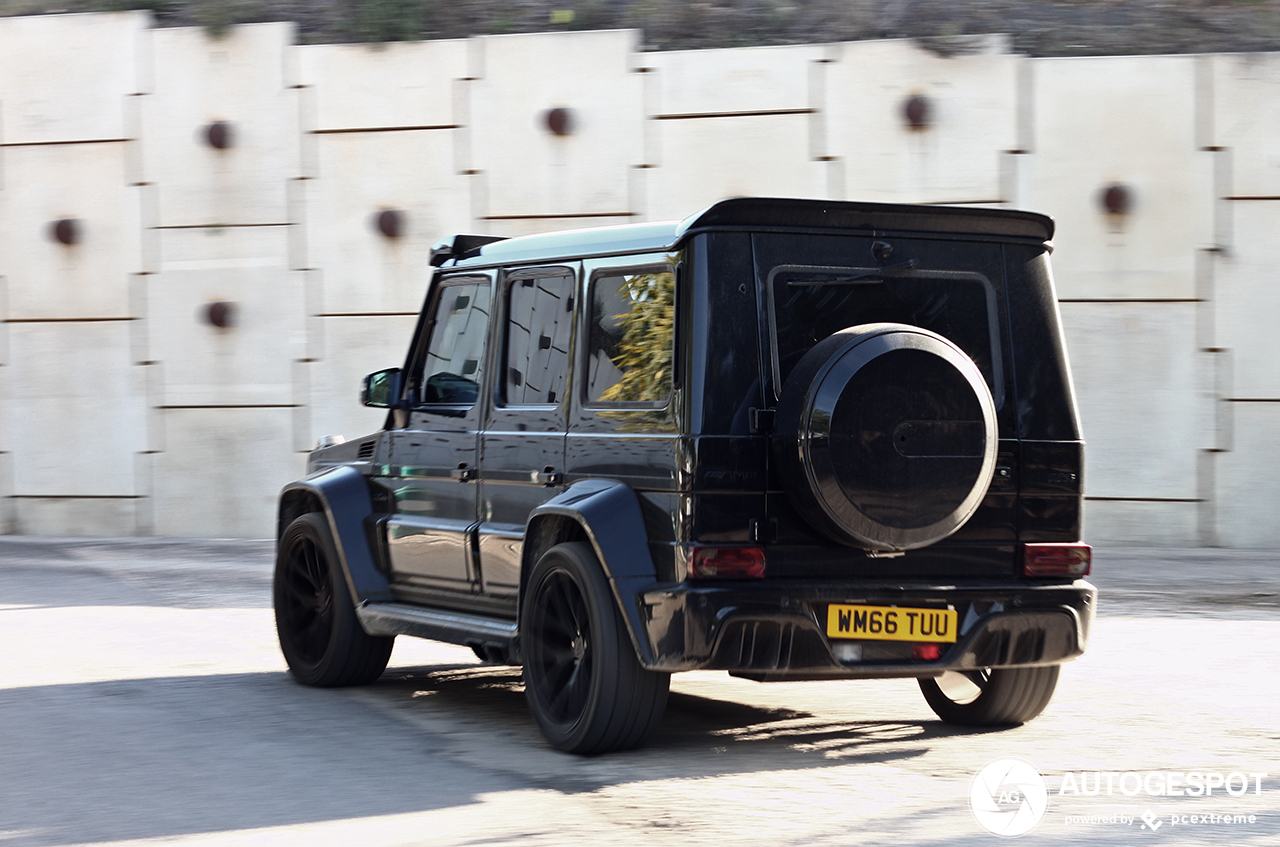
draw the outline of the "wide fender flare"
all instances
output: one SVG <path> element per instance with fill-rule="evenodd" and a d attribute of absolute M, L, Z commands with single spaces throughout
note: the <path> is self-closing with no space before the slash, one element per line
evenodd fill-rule
<path fill-rule="evenodd" d="M 636 493 L 620 481 L 592 479 L 574 483 L 561 493 L 537 508 L 530 515 L 530 526 L 542 515 L 555 515 L 573 519 L 583 528 L 600 562 L 626 624 L 638 657 L 645 667 L 657 665 L 656 653 L 649 641 L 644 618 L 644 593 L 657 582 L 656 568 L 649 550 L 648 538 Z M 530 572 L 535 562 L 525 562 Z"/>
<path fill-rule="evenodd" d="M 277 535 L 277 544 L 285 531 L 284 518 L 290 499 L 299 495 L 308 496 L 318 503 L 328 523 L 351 596 L 357 606 L 365 602 L 385 602 L 393 599 L 388 579 L 378 566 L 374 551 L 376 542 L 376 517 L 366 478 L 352 467 L 335 467 L 286 485 L 280 493 L 280 517 Z"/>

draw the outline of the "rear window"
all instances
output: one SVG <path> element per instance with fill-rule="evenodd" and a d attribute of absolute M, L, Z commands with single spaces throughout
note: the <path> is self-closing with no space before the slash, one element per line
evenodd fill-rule
<path fill-rule="evenodd" d="M 938 333 L 964 350 L 980 369 L 993 394 L 997 409 L 1003 405 L 1005 381 L 1001 363 L 999 320 L 994 286 L 986 276 L 975 272 L 799 265 L 778 265 L 769 272 L 767 284 L 774 382 L 780 388 L 803 355 L 820 341 L 845 328 L 866 323 L 892 322 L 915 326 Z"/>

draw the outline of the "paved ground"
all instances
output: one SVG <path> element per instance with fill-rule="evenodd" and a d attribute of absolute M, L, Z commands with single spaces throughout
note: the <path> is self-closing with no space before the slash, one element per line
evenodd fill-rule
<path fill-rule="evenodd" d="M 911 681 L 756 684 L 713 673 L 677 675 L 663 728 L 645 751 L 586 760 L 557 754 L 543 746 L 525 710 L 517 670 L 479 665 L 467 650 L 401 638 L 387 676 L 363 690 L 315 691 L 291 683 L 277 651 L 267 602 L 271 548 L 262 542 L 101 541 L 0 538 L 0 845 L 61 845 L 116 842 L 194 845 L 449 844 L 994 844 L 967 811 L 973 774 L 993 759 L 1017 756 L 1039 769 L 1050 788 L 1049 810 L 1026 844 L 1275 844 L 1280 842 L 1280 552 L 1104 550 L 1096 558 L 1101 617 L 1088 655 L 1065 669 L 1056 700 L 1042 717 L 1020 729 L 980 733 L 956 731 L 936 722 Z M 1065 774 L 1083 771 L 1261 773 L 1259 793 L 1192 798 L 1058 794 Z M 1190 823 L 1190 815 L 1245 815 L 1243 823 Z M 1067 823 L 1075 815 L 1135 818 L 1131 823 Z M 1146 810 L 1159 817 L 1159 830 L 1141 829 Z"/>

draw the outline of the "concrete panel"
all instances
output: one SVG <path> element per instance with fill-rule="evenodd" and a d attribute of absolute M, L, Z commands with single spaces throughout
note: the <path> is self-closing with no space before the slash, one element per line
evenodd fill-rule
<path fill-rule="evenodd" d="M 1200 504 L 1192 502 L 1142 501 L 1105 501 L 1087 500 L 1085 506 L 1084 540 L 1095 546 L 1149 546 L 1162 547 L 1194 546 L 1198 544 L 1198 520 Z"/>
<path fill-rule="evenodd" d="M 464 117 L 456 108 L 454 82 L 468 76 L 468 45 L 463 39 L 369 45 L 307 45 L 297 47 L 301 85 L 314 87 L 313 115 L 306 129 L 325 131 L 379 128 L 461 125 Z"/>
<path fill-rule="evenodd" d="M 216 40 L 197 27 L 151 30 L 156 70 L 155 93 L 142 103 L 143 167 L 147 181 L 157 183 L 157 220 L 164 227 L 230 224 L 277 224 L 287 222 L 286 180 L 301 175 L 298 92 L 288 87 L 294 25 L 272 23 L 236 26 Z M 232 147 L 219 150 L 206 143 L 205 128 L 216 120 L 230 123 Z"/>
<path fill-rule="evenodd" d="M 131 496 L 135 494 L 133 454 L 145 447 L 145 388 L 140 370 L 130 363 L 128 321 L 98 321 L 94 322 L 45 322 L 9 324 L 13 351 L 8 401 L 1 410 L 14 452 L 14 493 L 19 496 Z"/>
<path fill-rule="evenodd" d="M 1195 303 L 1066 303 L 1061 310 L 1085 438 L 1087 442 L 1086 495 L 1094 497 L 1191 500 L 1197 498 L 1197 452 L 1206 436 L 1202 431 L 1203 413 L 1210 400 L 1200 392 L 1200 361 L 1195 342 Z"/>
<path fill-rule="evenodd" d="M 10 378 L 13 368 L 0 365 L 0 409 L 7 409 L 12 407 L 13 401 L 11 397 Z M 9 414 L 0 414 L 0 455 L 10 455 L 13 449 L 12 434 L 10 430 L 11 423 Z M 12 480 L 12 469 L 11 465 L 7 467 L 0 467 L 0 497 L 7 496 L 10 492 Z"/>
<path fill-rule="evenodd" d="M 1226 387 L 1231 398 L 1280 399 L 1280 334 L 1275 330 L 1280 324 L 1280 290 L 1275 283 L 1277 233 L 1280 229 L 1280 201 L 1231 201 L 1236 236 L 1234 248 L 1229 252 L 1217 255 L 1213 278 L 1214 347 L 1228 348 L 1231 359 L 1231 385 Z"/>
<path fill-rule="evenodd" d="M 151 16 L 145 12 L 0 18 L 0 144 L 23 144 L 129 138 L 124 110 L 126 96 L 146 90 L 149 75 L 145 72 L 145 39 Z"/>
<path fill-rule="evenodd" d="M 109 537 L 127 537 L 139 534 L 139 513 L 146 508 L 145 499 L 136 497 L 97 497 L 91 498 L 45 497 L 34 498 L 16 497 L 12 502 L 14 534 L 26 535 Z"/>
<path fill-rule="evenodd" d="M 817 155 L 836 156 L 844 163 L 845 199 L 884 202 L 970 203 L 1001 201 L 1001 155 L 1016 147 L 1018 64 L 1025 59 L 998 52 L 1004 40 L 992 37 L 982 52 L 942 56 L 904 40 L 840 44 L 839 60 L 825 67 L 825 146 L 817 147 Z M 929 103 L 929 125 L 922 129 L 912 129 L 904 117 L 904 104 L 913 96 L 924 96 Z"/>
<path fill-rule="evenodd" d="M 307 363 L 310 390 L 308 448 L 324 435 L 337 434 L 350 440 L 381 429 L 387 412 L 361 406 L 359 401 L 360 385 L 364 376 L 375 371 L 404 364 L 417 318 L 415 316 L 361 316 L 322 318 L 324 355 L 319 361 Z"/>
<path fill-rule="evenodd" d="M 643 104 L 641 74 L 628 70 L 628 59 L 637 39 L 634 30 L 481 37 L 476 43 L 483 52 L 483 74 L 470 88 L 472 167 L 487 173 L 485 214 L 490 216 L 577 215 L 626 212 L 628 208 L 628 169 L 643 163 Z M 547 128 L 546 113 L 553 108 L 567 108 L 573 115 L 570 135 L 555 135 Z"/>
<path fill-rule="evenodd" d="M 130 316 L 128 297 L 128 275 L 141 270 L 141 189 L 126 186 L 124 174 L 125 143 L 119 142 L 8 148 L 5 155 L 9 168 L 5 191 L 0 191 L 0 251 L 8 281 L 9 318 L 17 319 L 50 318 L 110 318 Z M 79 220 L 80 243 L 67 246 L 51 237 L 52 222 L 69 217 Z"/>
<path fill-rule="evenodd" d="M 155 534 L 164 536 L 268 538 L 274 536 L 276 501 L 281 486 L 305 473 L 305 455 L 291 451 L 292 417 L 290 409 L 243 408 L 239 409 L 167 409 L 164 414 L 166 451 L 155 455 L 153 477 Z"/>
<path fill-rule="evenodd" d="M 6 276 L 0 275 L 0 367 L 7 365 L 9 360 L 8 315 L 8 284 Z M 0 215 L 4 214 L 0 209 Z M 4 248 L 0 248 L 1 253 Z"/>
<path fill-rule="evenodd" d="M 1280 521 L 1276 518 L 1280 501 L 1280 427 L 1280 402 L 1233 403 L 1234 423 L 1233 451 L 1219 454 L 1216 475 L 1217 542 L 1223 546 L 1235 547 L 1280 548 Z"/>
<path fill-rule="evenodd" d="M 151 397 L 156 406 L 293 404 L 292 360 L 306 358 L 304 295 L 305 273 L 287 270 L 287 227 L 168 230 L 162 233 L 160 274 L 147 276 L 147 359 L 162 363 L 162 395 Z M 235 304 L 235 324 L 227 328 L 214 327 L 205 318 L 209 303 L 228 302 Z"/>
<path fill-rule="evenodd" d="M 1280 197 L 1280 112 L 1274 107 L 1280 96 L 1280 53 L 1250 53 L 1246 54 L 1206 56 L 1201 59 L 1212 64 L 1212 129 L 1208 145 L 1227 149 L 1230 157 L 1229 173 L 1224 188 L 1227 196 L 1257 196 Z"/>
<path fill-rule="evenodd" d="M 1051 214 L 1057 221 L 1054 262 L 1058 291 L 1061 298 L 1195 298 L 1196 251 L 1213 246 L 1214 179 L 1212 153 L 1197 149 L 1195 56 L 1038 59 L 1032 63 L 1033 152 L 1018 158 L 1017 189 L 1011 205 Z M 1108 215 L 1101 203 L 1101 193 L 1113 182 L 1131 187 L 1134 207 L 1128 215 Z"/>
<path fill-rule="evenodd" d="M 13 457 L 11 453 L 5 452 L 0 452 L 0 534 L 13 534 L 17 533 L 16 518 L 16 501 L 12 496 L 13 484 Z"/>
<path fill-rule="evenodd" d="M 656 89 L 649 103 L 649 116 L 796 110 L 815 108 L 810 89 L 811 65 L 828 57 L 834 48 L 824 45 L 789 45 L 782 46 L 677 51 L 640 54 L 636 58 L 650 73 Z"/>
<path fill-rule="evenodd" d="M 811 160 L 809 150 L 810 115 L 801 115 L 741 116 L 662 121 L 658 132 L 663 166 L 644 171 L 647 180 L 644 216 L 650 220 L 681 219 L 718 200 L 735 196 L 824 197 L 827 187 L 827 163 Z"/>
<path fill-rule="evenodd" d="M 323 296 L 319 306 L 323 313 L 419 311 L 432 268 L 428 263 L 430 247 L 449 234 L 472 231 L 470 212 L 470 187 L 465 176 L 457 175 L 452 168 L 454 130 L 423 130 L 323 135 L 317 138 L 320 178 L 302 183 L 307 193 L 308 265 L 323 270 Z M 375 218 L 381 210 L 402 211 L 403 234 L 392 239 L 378 231 Z"/>

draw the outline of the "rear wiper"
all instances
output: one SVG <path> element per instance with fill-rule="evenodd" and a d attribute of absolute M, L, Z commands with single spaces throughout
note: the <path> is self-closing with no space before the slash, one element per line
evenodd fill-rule
<path fill-rule="evenodd" d="M 876 278 L 885 274 L 914 269 L 917 265 L 917 261 L 912 259 L 876 269 L 869 269 L 852 276 L 826 280 L 795 280 L 787 283 L 788 287 L 810 287 L 836 285 L 852 284 Z"/>

